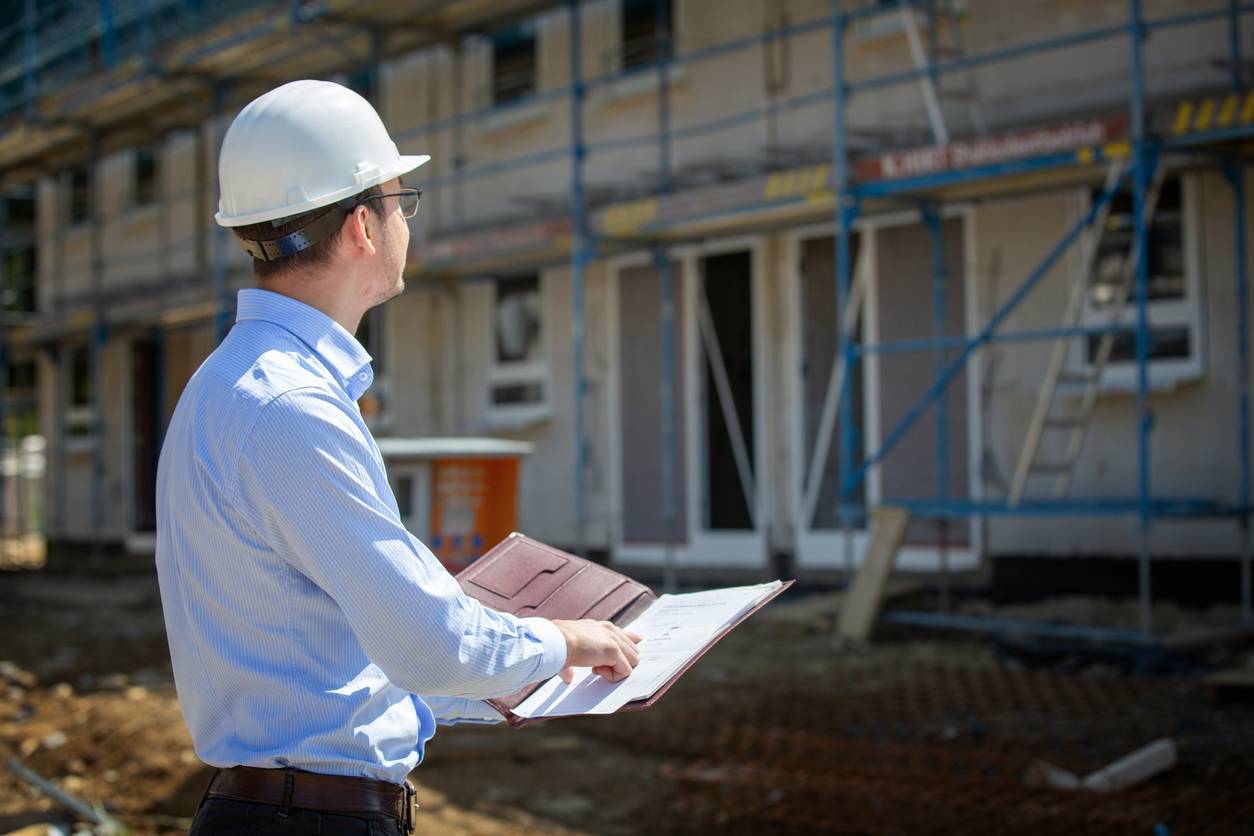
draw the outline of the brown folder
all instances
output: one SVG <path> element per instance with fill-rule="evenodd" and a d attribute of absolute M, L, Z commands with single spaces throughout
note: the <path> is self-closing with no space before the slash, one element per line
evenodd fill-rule
<path fill-rule="evenodd" d="M 585 618 L 610 621 L 620 626 L 627 626 L 657 598 L 647 586 L 610 569 L 556 549 L 517 533 L 513 533 L 456 576 L 466 594 L 491 608 L 521 617 L 537 616 L 552 619 L 572 620 Z M 716 635 L 670 679 L 649 697 L 631 702 L 619 710 L 641 710 L 652 705 L 702 656 L 725 635 L 793 583 L 788 581 L 743 616 Z M 511 726 L 520 726 L 533 721 L 511 712 L 542 684 L 533 683 L 514 695 L 486 701 L 500 712 Z"/>

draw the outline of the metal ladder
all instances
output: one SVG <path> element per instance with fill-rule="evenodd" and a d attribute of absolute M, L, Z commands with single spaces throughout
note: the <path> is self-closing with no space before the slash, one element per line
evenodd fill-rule
<path fill-rule="evenodd" d="M 1071 372 L 1063 370 L 1072 337 L 1062 335 L 1056 340 L 1008 494 L 1008 507 L 1018 507 L 1023 498 L 1030 476 L 1056 476 L 1054 491 L 1056 497 L 1066 496 L 1079 459 L 1100 391 L 1102 378 L 1114 346 L 1115 332 L 1104 332 L 1087 372 Z M 1102 235 L 1108 226 L 1111 201 L 1104 205 L 1085 234 L 1080 269 L 1074 275 L 1062 326 L 1063 330 L 1076 328 L 1080 323 Z M 1137 254 L 1134 245 L 1129 257 L 1124 260 L 1114 298 L 1108 308 L 1110 325 L 1119 323 L 1127 303 L 1127 292 L 1136 269 Z M 1053 409 L 1059 383 L 1078 384 L 1082 387 L 1077 410 L 1064 415 L 1055 414 Z M 1062 458 L 1044 462 L 1037 457 L 1045 432 L 1064 432 L 1066 441 Z M 1165 167 L 1160 165 L 1146 193 L 1143 208 L 1146 225 L 1152 220 L 1165 174 Z M 1115 189 L 1127 164 L 1121 161 L 1111 164 L 1103 191 Z"/>
<path fill-rule="evenodd" d="M 914 67 L 920 71 L 919 83 L 934 141 L 941 146 L 950 142 L 950 133 L 946 123 L 944 106 L 947 100 L 966 105 L 970 126 L 976 134 L 986 133 L 987 125 L 980 102 L 973 68 L 960 75 L 966 78 L 955 85 L 956 74 L 949 74 L 943 79 L 926 72 L 929 60 L 934 63 L 963 57 L 965 53 L 958 21 L 960 13 L 956 0 L 935 0 L 924 10 L 920 10 L 902 3 L 899 11 Z M 919 15 L 922 11 L 928 26 L 928 43 L 926 47 L 920 30 Z M 947 41 L 942 44 L 942 33 L 947 36 Z"/>

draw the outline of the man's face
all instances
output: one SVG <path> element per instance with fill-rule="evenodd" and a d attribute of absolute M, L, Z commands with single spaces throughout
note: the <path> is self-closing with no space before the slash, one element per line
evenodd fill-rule
<path fill-rule="evenodd" d="M 379 231 L 379 268 L 372 291 L 372 304 L 380 304 L 400 294 L 404 289 L 404 271 L 410 235 L 409 226 L 400 209 L 399 197 L 392 196 L 380 199 L 384 213 L 382 218 L 377 218 Z M 400 179 L 396 178 L 379 185 L 384 194 L 394 194 L 402 187 Z"/>

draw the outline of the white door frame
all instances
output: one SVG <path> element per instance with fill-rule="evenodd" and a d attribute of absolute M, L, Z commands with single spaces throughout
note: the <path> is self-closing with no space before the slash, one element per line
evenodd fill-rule
<path fill-rule="evenodd" d="M 754 234 L 666 248 L 666 256 L 679 265 L 674 285 L 677 298 L 682 298 L 683 341 L 675 347 L 681 360 L 680 373 L 684 375 L 684 422 L 686 478 L 686 543 L 673 545 L 675 565 L 681 568 L 733 569 L 764 569 L 768 564 L 768 490 L 771 483 L 765 409 L 767 300 L 765 286 L 765 235 Z M 753 468 L 756 493 L 753 513 L 757 527 L 750 531 L 715 531 L 705 528 L 702 507 L 704 501 L 701 366 L 700 336 L 697 329 L 699 260 L 705 256 L 748 250 L 751 264 L 754 393 Z M 624 269 L 652 264 L 651 252 L 636 252 L 613 257 L 607 260 L 607 355 L 610 359 L 608 429 L 610 450 L 609 495 L 615 518 L 611 526 L 611 554 L 614 562 L 659 567 L 665 564 L 666 544 L 624 542 L 622 519 L 622 428 L 619 282 Z"/>
<path fill-rule="evenodd" d="M 789 445 L 792 475 L 788 491 L 796 566 L 801 569 L 839 570 L 845 566 L 843 537 L 839 529 L 811 529 L 800 510 L 806 462 L 802 365 L 801 254 L 805 241 L 834 235 L 833 225 L 829 222 L 789 229 L 785 246 L 785 276 L 790 337 L 787 343 L 793 443 Z M 860 235 L 859 257 L 867 259 L 862 314 L 863 343 L 874 346 L 879 340 L 880 303 L 876 241 L 878 229 L 921 223 L 920 212 L 911 210 L 857 219 L 853 229 Z M 942 217 L 963 219 L 965 330 L 968 336 L 979 332 L 978 288 L 973 206 L 963 204 L 943 207 Z M 873 453 L 881 446 L 880 354 L 866 353 L 862 364 L 864 456 Z M 974 352 L 966 377 L 968 412 L 968 494 L 973 498 L 980 497 L 979 468 L 980 425 L 978 372 L 983 353 Z M 897 568 L 930 571 L 939 568 L 939 549 L 931 547 L 906 545 L 899 551 Z M 968 520 L 970 547 L 949 546 L 950 569 L 972 568 L 982 550 L 981 529 L 974 518 Z M 865 482 L 867 507 L 877 506 L 883 498 L 881 467 L 877 464 L 868 469 Z M 853 565 L 860 565 L 870 533 L 863 529 L 853 529 Z"/>

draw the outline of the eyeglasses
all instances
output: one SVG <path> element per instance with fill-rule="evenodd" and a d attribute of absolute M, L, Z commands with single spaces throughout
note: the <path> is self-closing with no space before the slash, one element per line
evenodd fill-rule
<path fill-rule="evenodd" d="M 398 197 L 402 216 L 407 219 L 414 217 L 418 209 L 422 192 L 421 188 L 404 188 L 396 192 L 362 197 L 354 202 L 354 206 L 362 204 L 370 200 L 391 197 Z"/>

